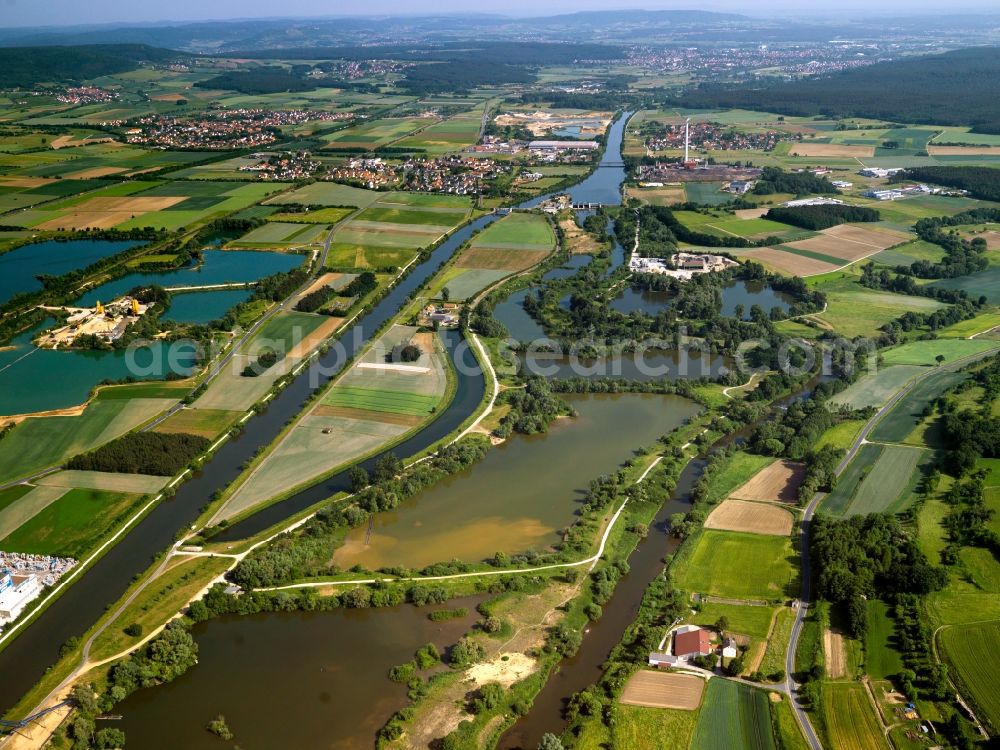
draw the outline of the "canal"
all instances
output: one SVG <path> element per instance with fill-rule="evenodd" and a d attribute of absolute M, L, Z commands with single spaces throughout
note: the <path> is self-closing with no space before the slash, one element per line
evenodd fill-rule
<path fill-rule="evenodd" d="M 188 528 L 214 493 L 235 481 L 245 463 L 276 438 L 290 418 L 299 413 L 311 392 L 331 379 L 403 305 L 407 299 L 476 231 L 498 219 L 500 215 L 490 215 L 474 220 L 452 234 L 339 339 L 341 344 L 317 359 L 272 400 L 264 411 L 246 422 L 244 432 L 220 446 L 200 472 L 181 485 L 174 496 L 163 500 L 27 627 L 0 654 L 0 713 L 6 713 L 41 677 L 57 659 L 60 646 L 70 638 L 82 635 L 149 565 L 155 555 L 172 545 L 181 529 Z M 472 412 L 486 390 L 483 376 L 464 366 L 474 357 L 467 346 L 451 346 L 451 354 L 460 374 L 458 392 L 447 409 L 425 429 L 395 449 L 399 455 L 411 455 L 429 447 L 451 430 L 442 431 L 447 424 L 460 425 Z M 337 477 L 256 514 L 230 530 L 248 536 L 333 493 Z M 588 201 L 619 203 L 624 168 L 601 166 L 578 185 L 568 190 L 575 202 Z M 625 123 L 632 113 L 625 113 L 611 128 L 602 164 L 621 164 L 621 144 Z M 541 196 L 521 206 L 529 208 L 549 196 Z"/>

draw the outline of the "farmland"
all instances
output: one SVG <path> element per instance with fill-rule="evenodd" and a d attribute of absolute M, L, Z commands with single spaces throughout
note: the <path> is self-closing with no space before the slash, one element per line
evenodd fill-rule
<path fill-rule="evenodd" d="M 936 340 L 909 342 L 888 350 L 882 355 L 886 365 L 932 365 L 937 364 L 937 357 L 943 357 L 942 363 L 949 363 L 965 357 L 996 348 L 997 343 L 987 340 L 940 339 Z"/>
<path fill-rule="evenodd" d="M 887 402 L 893 395 L 925 369 L 915 365 L 895 365 L 879 368 L 874 372 L 867 373 L 844 390 L 833 396 L 830 400 L 835 404 L 848 406 L 853 409 L 881 406 Z"/>
<path fill-rule="evenodd" d="M 111 531 L 138 502 L 137 496 L 91 489 L 71 489 L 41 510 L 4 539 L 0 539 L 0 546 L 3 550 L 80 558 Z"/>
<path fill-rule="evenodd" d="M 798 489 L 804 479 L 804 465 L 786 460 L 778 460 L 763 468 L 744 484 L 732 491 L 729 497 L 740 500 L 767 501 L 795 504 L 798 502 Z"/>
<path fill-rule="evenodd" d="M 679 562 L 676 577 L 679 586 L 685 590 L 727 598 L 767 600 L 784 598 L 797 592 L 796 555 L 788 538 L 734 532 L 705 530 L 701 535 L 690 557 Z"/>
<path fill-rule="evenodd" d="M 940 635 L 940 644 L 948 661 L 954 666 L 962 683 L 968 690 L 989 723 L 994 729 L 1000 725 L 1000 695 L 996 690 L 995 678 L 1000 665 L 998 658 L 1000 643 L 1000 622 L 952 626 L 944 629 Z"/>
<path fill-rule="evenodd" d="M 687 748 L 695 727 L 697 714 L 690 711 L 648 708 L 636 706 L 617 705 L 614 710 L 615 718 L 613 733 L 614 746 L 639 750 L 659 750 L 663 748 Z"/>
<path fill-rule="evenodd" d="M 917 447 L 897 445 L 881 445 L 870 443 L 863 446 L 841 477 L 836 486 L 824 502 L 823 508 L 830 513 L 852 515 L 880 512 L 898 512 L 903 510 L 914 500 L 913 495 L 922 473 L 922 467 L 930 463 L 932 457 L 930 451 Z"/>
<path fill-rule="evenodd" d="M 965 378 L 963 374 L 942 370 L 926 378 L 914 386 L 875 427 L 869 439 L 887 442 L 903 442 L 922 421 L 925 405 Z"/>
<path fill-rule="evenodd" d="M 899 673 L 903 668 L 902 659 L 894 644 L 894 621 L 889 615 L 889 607 L 884 602 L 872 599 L 867 602 L 868 614 L 868 626 L 864 643 L 866 673 L 874 679 L 886 679 Z"/>
<path fill-rule="evenodd" d="M 448 376 L 443 347 L 433 334 L 419 334 L 411 327 L 393 326 L 324 394 L 316 405 L 302 416 L 260 461 L 237 484 L 235 490 L 216 514 L 219 519 L 232 518 L 309 479 L 321 476 L 378 448 L 394 443 L 402 436 L 433 416 L 447 390 Z M 403 364 L 390 361 L 393 350 L 408 343 L 418 346 L 422 353 L 417 360 Z"/>
<path fill-rule="evenodd" d="M 883 734 L 873 707 L 864 688 L 860 684 L 840 683 L 829 683 L 824 686 L 823 697 L 823 711 L 829 737 L 830 746 L 845 750 L 889 750 L 889 746 Z"/>
<path fill-rule="evenodd" d="M 727 680 L 713 679 L 709 682 L 690 746 L 690 750 L 770 750 L 775 747 L 771 726 L 770 703 L 766 692 Z"/>
<path fill-rule="evenodd" d="M 735 531 L 769 535 L 786 536 L 790 534 L 793 526 L 793 516 L 788 511 L 770 504 L 744 501 L 730 498 L 715 508 L 705 520 L 704 528 Z"/>
<path fill-rule="evenodd" d="M 706 682 L 703 678 L 697 676 L 647 670 L 641 670 L 632 675 L 621 694 L 621 704 L 692 711 L 699 707 Z"/>

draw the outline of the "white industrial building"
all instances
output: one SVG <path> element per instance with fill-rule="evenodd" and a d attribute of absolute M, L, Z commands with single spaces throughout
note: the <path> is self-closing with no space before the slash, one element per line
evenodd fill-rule
<path fill-rule="evenodd" d="M 1 570 L 0 575 L 0 625 L 13 621 L 21 614 L 27 604 L 39 594 L 41 589 L 38 578 L 33 575 L 16 575 L 7 570 Z"/>

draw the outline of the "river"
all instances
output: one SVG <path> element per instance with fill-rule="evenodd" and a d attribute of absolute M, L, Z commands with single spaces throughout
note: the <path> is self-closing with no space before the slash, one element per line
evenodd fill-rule
<path fill-rule="evenodd" d="M 221 445 L 199 473 L 181 485 L 174 496 L 161 502 L 0 652 L 0 711 L 6 713 L 37 681 L 58 656 L 59 647 L 73 636 L 79 636 L 98 620 L 108 606 L 121 597 L 135 576 L 147 569 L 155 555 L 173 544 L 179 530 L 188 528 L 213 493 L 228 486 L 240 474 L 242 465 L 275 439 L 290 418 L 299 413 L 314 388 L 328 382 L 345 364 L 341 351 L 352 357 L 368 342 L 376 331 L 397 313 L 409 295 L 422 285 L 473 233 L 498 219 L 500 215 L 488 215 L 473 221 L 453 233 L 340 338 L 342 347 L 332 347 L 279 393 L 259 415 L 247 421 L 243 433 Z M 400 455 L 410 455 L 430 446 L 448 432 L 441 429 L 451 422 L 457 426 L 469 416 L 481 399 L 486 384 L 481 373 L 469 376 L 467 367 L 459 367 L 458 392 L 448 408 L 424 430 L 394 449 Z M 631 113 L 626 113 L 610 128 L 608 146 L 599 167 L 586 179 L 569 191 L 574 201 L 618 202 L 625 169 L 610 165 L 620 162 L 624 125 Z M 332 479 L 268 509 L 231 528 L 247 536 L 329 495 Z M 467 363 L 473 354 L 464 346 L 452 346 L 451 355 Z M 521 207 L 532 207 L 547 195 L 528 201 Z"/>

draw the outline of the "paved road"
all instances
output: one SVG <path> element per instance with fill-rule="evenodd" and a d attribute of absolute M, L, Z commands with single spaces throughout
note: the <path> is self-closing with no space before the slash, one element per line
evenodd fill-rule
<path fill-rule="evenodd" d="M 809 744 L 813 750 L 822 750 L 822 746 L 800 701 L 798 692 L 799 686 L 793 679 L 797 646 L 808 611 L 811 594 L 811 571 L 808 544 L 809 526 L 817 508 L 827 494 L 820 492 L 814 495 L 805 509 L 800 529 L 800 545 L 802 584 L 801 596 L 797 609 L 787 652 L 785 668 L 786 675 L 785 690 L 790 697 L 793 709 Z M 867 442 L 867 438 L 878 422 L 910 392 L 919 383 L 942 369 L 955 370 L 971 362 L 989 355 L 997 350 L 990 350 L 961 358 L 943 367 L 928 367 L 926 372 L 913 379 L 873 415 L 864 426 L 835 470 L 838 476 L 843 472 L 862 446 Z"/>

